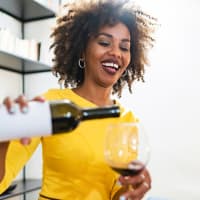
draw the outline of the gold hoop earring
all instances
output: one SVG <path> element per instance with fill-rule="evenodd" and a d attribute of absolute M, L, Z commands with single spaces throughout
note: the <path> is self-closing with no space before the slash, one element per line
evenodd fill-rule
<path fill-rule="evenodd" d="M 82 69 L 86 68 L 85 67 L 85 62 L 83 58 L 79 58 L 78 63 L 79 67 Z"/>

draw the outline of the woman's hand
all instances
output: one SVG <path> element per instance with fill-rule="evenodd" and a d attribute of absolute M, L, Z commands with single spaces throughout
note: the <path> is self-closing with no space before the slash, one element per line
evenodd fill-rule
<path fill-rule="evenodd" d="M 138 175 L 130 176 L 120 176 L 119 180 L 121 183 L 126 189 L 126 191 L 120 196 L 120 200 L 127 200 L 125 199 L 132 200 L 141 200 L 148 191 L 150 190 L 151 186 L 151 178 L 149 173 L 147 169 L 145 167 Z"/>
<path fill-rule="evenodd" d="M 20 95 L 19 97 L 14 100 L 13 101 L 10 97 L 6 97 L 3 102 L 3 103 L 7 108 L 7 109 L 10 114 L 14 114 L 15 112 L 15 106 L 16 102 L 18 104 L 21 111 L 21 112 L 26 113 L 28 112 L 28 102 L 29 102 L 25 96 L 24 95 Z M 23 138 L 20 140 L 23 145 L 26 145 L 30 144 L 31 140 L 30 138 Z M 43 102 L 46 100 L 43 97 L 39 96 L 36 97 L 31 100 L 34 101 Z"/>

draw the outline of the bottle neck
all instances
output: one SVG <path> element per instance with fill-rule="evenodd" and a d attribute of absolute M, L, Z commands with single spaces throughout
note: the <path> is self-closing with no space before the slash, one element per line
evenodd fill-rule
<path fill-rule="evenodd" d="M 119 117 L 120 115 L 120 110 L 119 106 L 111 106 L 107 107 L 92 108 L 88 109 L 82 109 L 82 115 L 81 120 L 96 119 L 104 118 Z"/>

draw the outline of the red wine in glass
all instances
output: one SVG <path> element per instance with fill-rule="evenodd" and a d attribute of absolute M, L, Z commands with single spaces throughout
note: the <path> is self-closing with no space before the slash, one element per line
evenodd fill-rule
<path fill-rule="evenodd" d="M 139 174 L 144 168 L 145 167 L 143 163 L 142 165 L 142 163 L 137 161 L 134 161 L 130 163 L 130 165 L 129 163 L 127 167 L 117 167 L 111 166 L 112 169 L 123 176 L 133 176 Z"/>

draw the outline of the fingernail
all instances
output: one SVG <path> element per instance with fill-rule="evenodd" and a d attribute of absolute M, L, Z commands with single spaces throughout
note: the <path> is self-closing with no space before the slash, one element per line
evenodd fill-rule
<path fill-rule="evenodd" d="M 129 179 L 129 176 L 124 176 L 124 179 L 127 180 Z"/>
<path fill-rule="evenodd" d="M 140 175 L 143 180 L 145 179 L 145 175 L 143 174 Z"/>
<path fill-rule="evenodd" d="M 143 185 L 147 188 L 149 188 L 149 186 L 147 182 L 143 182 Z"/>
<path fill-rule="evenodd" d="M 17 107 L 13 106 L 9 109 L 9 113 L 14 114 L 16 112 L 16 108 Z"/>
<path fill-rule="evenodd" d="M 27 114 L 29 110 L 27 106 L 22 108 L 22 113 L 26 114 L 26 112 Z"/>
<path fill-rule="evenodd" d="M 126 197 L 124 196 L 120 196 L 119 200 L 126 200 Z"/>

